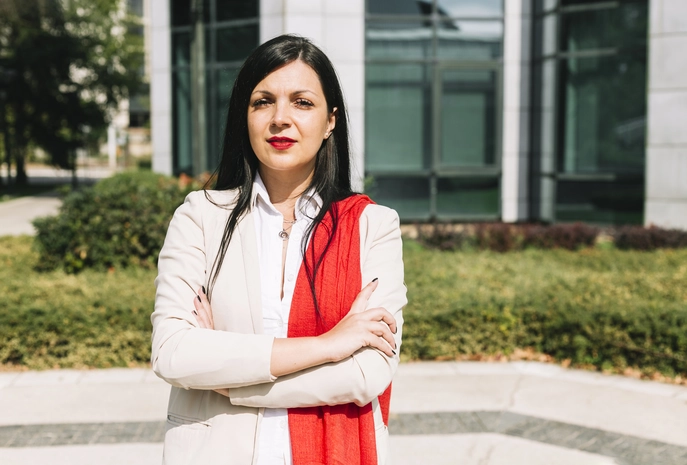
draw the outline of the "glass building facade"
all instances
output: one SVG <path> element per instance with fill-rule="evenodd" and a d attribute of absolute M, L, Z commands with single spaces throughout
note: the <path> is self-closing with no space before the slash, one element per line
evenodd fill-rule
<path fill-rule="evenodd" d="M 628 0 L 620 2 L 577 0 L 536 0 L 535 4 L 534 33 L 534 106 L 532 161 L 532 208 L 536 218 L 554 221 L 585 221 L 613 224 L 643 223 L 647 105 L 647 42 L 648 2 L 644 0 Z M 554 200 L 548 203 L 544 201 L 547 197 Z"/>
<path fill-rule="evenodd" d="M 239 68 L 250 52 L 259 45 L 259 3 L 251 0 L 203 0 L 202 9 L 194 12 L 192 0 L 172 0 L 170 4 L 170 12 L 172 43 L 172 134 L 173 174 L 194 174 L 193 145 L 193 109 L 192 52 L 195 33 L 202 15 L 202 30 L 204 34 L 203 61 L 200 72 L 204 73 L 204 97 L 203 102 L 205 120 L 203 137 L 206 146 L 203 151 L 206 158 L 204 165 L 211 171 L 217 165 L 221 151 L 222 140 L 231 89 Z"/>
<path fill-rule="evenodd" d="M 453 219 L 498 219 L 500 211 L 500 117 L 503 41 L 503 0 L 368 0 L 366 11 L 365 74 L 365 169 L 368 191 L 379 202 L 396 209 L 404 220 Z"/>
<path fill-rule="evenodd" d="M 203 0 L 200 15 L 191 8 L 199 2 L 188 0 L 170 0 L 171 72 L 171 172 L 195 174 L 198 141 L 193 140 L 199 77 L 193 75 L 199 23 L 202 31 L 203 114 L 202 137 L 204 164 L 211 172 L 220 156 L 226 109 L 233 81 L 243 60 L 261 41 L 287 31 L 309 36 L 326 50 L 343 76 L 344 91 L 362 89 L 352 108 L 361 108 L 355 119 L 365 120 L 355 143 L 363 148 L 361 172 L 366 190 L 376 201 L 396 209 L 404 222 L 436 220 L 469 221 L 491 220 L 560 222 L 585 221 L 603 224 L 643 223 L 645 215 L 646 183 L 648 36 L 649 0 L 516 0 L 517 10 L 505 0 L 351 0 L 357 7 L 318 3 L 318 8 L 287 0 Z M 522 82 L 515 86 L 503 79 L 515 57 Z M 342 13 L 349 16 L 338 34 L 327 34 Z M 507 123 L 514 113 L 527 122 L 514 131 Z M 511 106 L 513 91 L 518 93 L 518 108 Z M 518 201 L 515 215 L 503 210 Z M 362 35 L 359 58 L 354 44 Z M 359 79 L 350 70 L 362 69 Z M 518 132 L 517 140 L 511 143 L 512 132 Z M 350 28 L 360 20 L 361 29 Z"/>

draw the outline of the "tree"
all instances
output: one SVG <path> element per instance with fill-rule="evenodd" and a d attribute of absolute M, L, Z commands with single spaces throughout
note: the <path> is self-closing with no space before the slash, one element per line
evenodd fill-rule
<path fill-rule="evenodd" d="M 49 154 L 52 164 L 67 169 L 75 169 L 75 149 L 95 145 L 102 137 L 109 121 L 120 101 L 133 95 L 141 88 L 143 77 L 142 69 L 144 53 L 142 36 L 130 32 L 140 26 L 140 21 L 126 12 L 125 0 L 0 0 L 0 67 L 11 72 L 12 79 L 0 79 L 0 85 L 4 85 L 5 126 L 12 157 L 17 169 L 16 183 L 27 183 L 24 162 L 26 154 L 33 147 L 39 147 Z"/>

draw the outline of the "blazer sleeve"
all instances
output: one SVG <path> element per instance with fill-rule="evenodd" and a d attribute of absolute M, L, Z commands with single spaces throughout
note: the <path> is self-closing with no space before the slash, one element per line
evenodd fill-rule
<path fill-rule="evenodd" d="M 251 407 L 290 408 L 340 404 L 353 402 L 360 406 L 368 404 L 388 387 L 399 363 L 399 355 L 389 357 L 374 348 L 364 348 L 342 361 L 322 365 L 278 378 L 275 382 L 229 389 L 229 397 L 232 404 Z M 400 348 L 403 322 L 402 309 L 407 304 L 402 255 L 402 244 L 398 216 L 394 210 L 376 205 L 369 205 L 361 217 L 361 257 L 363 286 L 377 277 L 380 283 L 369 301 L 368 308 L 383 307 L 393 314 L 397 324 L 396 345 Z"/>
<path fill-rule="evenodd" d="M 231 386 L 240 386 L 268 382 L 276 379 L 269 373 L 273 336 L 219 331 L 200 328 L 192 312 L 194 308 L 193 301 L 197 296 L 196 292 L 205 281 L 206 263 L 206 245 L 203 211 L 211 208 L 202 190 L 190 194 L 176 211 L 170 224 L 158 262 L 158 275 L 155 282 L 156 290 L 155 309 L 151 317 L 153 329 L 151 362 L 153 370 L 158 376 L 174 386 L 189 389 L 212 389 Z M 206 214 L 218 213 L 213 210 Z"/>

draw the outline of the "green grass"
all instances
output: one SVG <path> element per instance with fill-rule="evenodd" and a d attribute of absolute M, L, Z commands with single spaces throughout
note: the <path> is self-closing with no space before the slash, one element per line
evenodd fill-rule
<path fill-rule="evenodd" d="M 669 376 L 687 373 L 687 250 L 663 250 L 652 252 L 622 251 L 607 247 L 573 252 L 562 250 L 528 250 L 503 254 L 486 251 L 443 252 L 424 249 L 416 243 L 407 241 L 405 249 L 406 278 L 410 302 L 405 311 L 406 323 L 402 353 L 408 359 L 459 358 L 472 355 L 508 354 L 517 349 L 529 348 L 579 366 L 591 366 L 616 372 L 632 366 L 646 373 L 658 371 Z"/>
<path fill-rule="evenodd" d="M 670 376 L 687 375 L 687 250 L 663 250 L 652 252 L 621 251 L 610 248 L 585 249 L 579 252 L 531 250 L 502 254 L 486 251 L 443 252 L 425 249 L 409 240 L 404 249 L 409 300 L 405 313 L 403 359 L 448 359 L 506 354 L 523 348 L 577 365 L 621 372 L 631 366 L 646 374 L 661 373 Z M 72 276 L 61 271 L 35 272 L 38 258 L 29 237 L 0 237 L 0 364 L 32 368 L 136 366 L 147 363 L 150 355 L 150 315 L 153 307 L 155 270 L 129 268 L 98 272 L 87 270 Z"/>
<path fill-rule="evenodd" d="M 101 367 L 142 365 L 148 362 L 150 355 L 150 324 L 149 317 L 153 307 L 155 270 L 137 268 L 119 269 L 108 272 L 85 271 L 75 275 L 60 271 L 38 272 L 34 270 L 39 256 L 32 249 L 32 237 L 0 237 L 0 327 L 0 363 L 19 365 L 34 369 L 61 367 Z"/>

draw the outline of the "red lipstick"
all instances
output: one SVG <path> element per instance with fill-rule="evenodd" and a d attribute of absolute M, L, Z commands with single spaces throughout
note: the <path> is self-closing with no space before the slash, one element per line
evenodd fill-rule
<path fill-rule="evenodd" d="M 286 150 L 295 144 L 296 142 L 295 140 L 285 137 L 279 137 L 275 136 L 267 140 L 268 143 L 278 150 Z"/>

